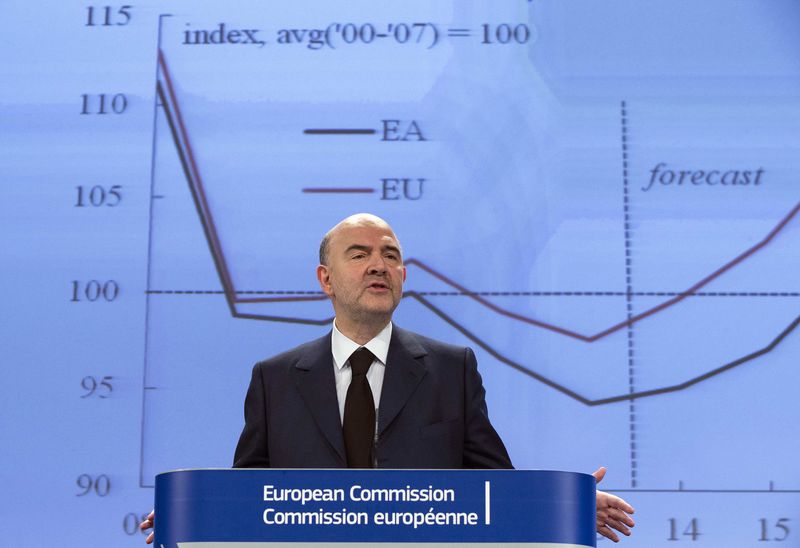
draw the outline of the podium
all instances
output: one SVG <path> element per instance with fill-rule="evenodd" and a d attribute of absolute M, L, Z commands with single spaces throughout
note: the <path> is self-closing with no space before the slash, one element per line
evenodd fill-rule
<path fill-rule="evenodd" d="M 265 469 L 200 469 L 168 472 L 156 476 L 155 507 L 156 511 L 155 544 L 156 548 L 264 548 L 295 543 L 299 546 L 339 547 L 351 544 L 401 546 L 459 544 L 509 544 L 536 547 L 596 547 L 595 518 L 595 480 L 591 475 L 556 471 L 482 470 L 287 470 Z"/>

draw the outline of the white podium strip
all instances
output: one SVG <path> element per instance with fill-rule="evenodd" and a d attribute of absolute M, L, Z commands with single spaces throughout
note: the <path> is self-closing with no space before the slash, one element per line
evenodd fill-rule
<path fill-rule="evenodd" d="M 485 524 L 490 526 L 491 519 L 490 521 L 491 513 L 491 481 L 485 481 Z"/>

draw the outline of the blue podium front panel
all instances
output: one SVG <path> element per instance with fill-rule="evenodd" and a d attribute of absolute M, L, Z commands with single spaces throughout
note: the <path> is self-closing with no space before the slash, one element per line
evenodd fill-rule
<path fill-rule="evenodd" d="M 156 476 L 156 547 L 161 548 L 260 548 L 289 543 L 299 546 L 331 546 L 343 543 L 370 543 L 384 546 L 418 544 L 432 546 L 451 543 L 573 547 L 595 546 L 595 480 L 590 475 L 565 472 L 498 470 L 465 471 L 373 470 L 368 471 L 228 469 L 175 471 Z"/>

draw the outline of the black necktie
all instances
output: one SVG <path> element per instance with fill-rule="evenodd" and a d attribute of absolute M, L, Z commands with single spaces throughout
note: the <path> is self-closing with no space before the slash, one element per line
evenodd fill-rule
<path fill-rule="evenodd" d="M 352 372 L 352 379 L 347 391 L 344 410 L 343 430 L 348 468 L 372 468 L 372 451 L 375 428 L 375 410 L 373 397 L 366 374 L 374 359 L 374 355 L 366 347 L 361 347 L 350 356 L 349 361 Z"/>

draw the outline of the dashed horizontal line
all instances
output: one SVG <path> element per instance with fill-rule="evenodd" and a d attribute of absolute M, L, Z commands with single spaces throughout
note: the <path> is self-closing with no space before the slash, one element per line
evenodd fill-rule
<path fill-rule="evenodd" d="M 579 296 L 602 296 L 625 297 L 630 293 L 623 291 L 494 291 L 472 292 L 448 291 L 417 291 L 418 294 L 428 296 Z M 767 292 L 745 291 L 695 292 L 691 293 L 662 291 L 631 292 L 630 295 L 637 296 L 652 296 L 656 297 L 671 296 L 714 297 L 800 297 L 800 292 Z M 298 290 L 237 290 L 233 293 L 240 295 L 323 295 L 322 291 Z M 182 294 L 225 295 L 225 290 L 147 290 L 146 294 L 157 295 Z"/>

